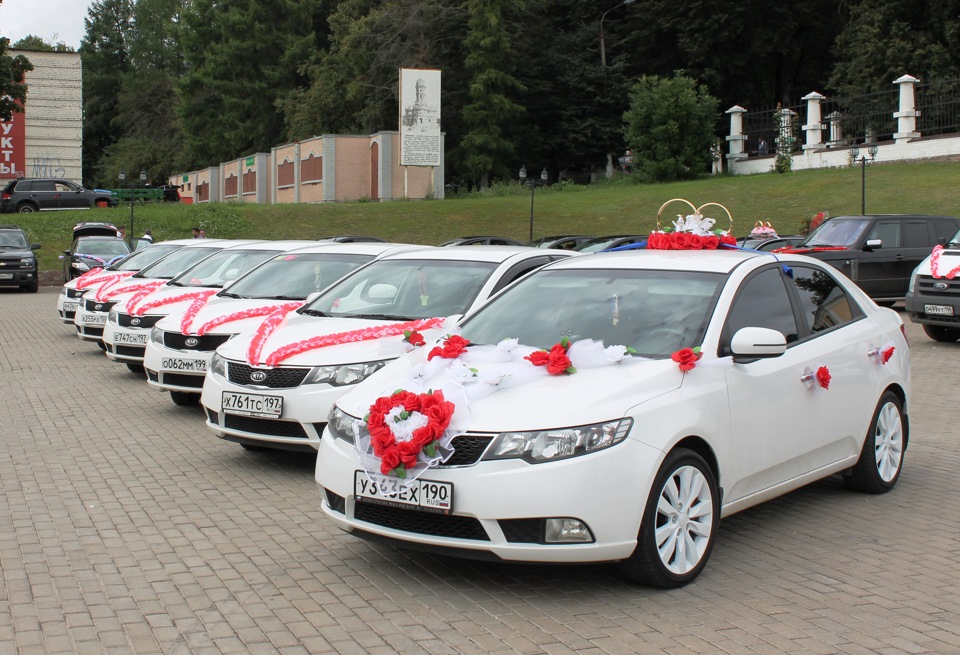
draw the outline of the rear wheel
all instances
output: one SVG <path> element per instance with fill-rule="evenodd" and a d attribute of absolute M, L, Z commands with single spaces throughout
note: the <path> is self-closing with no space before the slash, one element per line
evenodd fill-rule
<path fill-rule="evenodd" d="M 635 550 L 631 556 L 620 564 L 621 571 L 632 580 L 660 588 L 675 588 L 687 584 L 697 577 L 705 566 L 711 552 L 719 519 L 719 495 L 714 474 L 701 456 L 692 451 L 680 448 L 668 454 L 656 477 L 646 504 Z"/>
<path fill-rule="evenodd" d="M 902 405 L 899 399 L 894 393 L 888 391 L 882 396 L 875 412 L 858 461 L 844 478 L 846 484 L 850 488 L 871 493 L 885 493 L 894 487 L 902 470 L 903 458 L 908 438 L 908 424 L 903 414 Z"/>
<path fill-rule="evenodd" d="M 17 213 L 33 213 L 37 211 L 37 207 L 29 202 L 28 203 L 24 203 L 20 205 L 17 209 Z"/>
<path fill-rule="evenodd" d="M 937 342 L 954 342 L 960 339 L 960 328 L 956 328 L 933 325 L 923 324 L 922 327 L 926 335 Z"/>
<path fill-rule="evenodd" d="M 170 391 L 170 396 L 173 403 L 179 406 L 191 406 L 195 405 L 199 402 L 201 395 L 196 393 L 176 391 Z"/>

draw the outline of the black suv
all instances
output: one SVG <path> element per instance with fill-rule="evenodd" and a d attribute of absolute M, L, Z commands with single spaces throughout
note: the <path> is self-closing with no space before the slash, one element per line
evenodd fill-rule
<path fill-rule="evenodd" d="M 38 211 L 85 209 L 96 207 L 115 207 L 118 202 L 111 192 L 103 190 L 89 190 L 67 180 L 34 178 L 11 180 L 4 188 L 0 197 L 0 210 L 4 213 L 30 213 Z"/>
<path fill-rule="evenodd" d="M 20 228 L 14 225 L 0 225 L 0 288 L 15 287 L 25 291 L 34 292 L 38 291 L 38 265 L 37 260 L 32 251 L 41 248 L 39 243 L 30 243 L 25 232 Z"/>
<path fill-rule="evenodd" d="M 913 270 L 928 256 L 935 245 L 943 244 L 960 229 L 960 219 L 947 216 L 919 215 L 862 215 L 858 216 L 840 216 L 828 219 L 796 246 L 773 251 L 807 255 L 828 263 L 841 271 L 862 288 L 871 298 L 882 304 L 890 304 L 905 297 Z"/>

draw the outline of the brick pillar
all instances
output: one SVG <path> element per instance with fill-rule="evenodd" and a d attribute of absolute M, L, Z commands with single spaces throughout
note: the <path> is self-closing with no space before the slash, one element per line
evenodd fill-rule
<path fill-rule="evenodd" d="M 724 112 L 730 115 L 730 134 L 725 138 L 729 145 L 729 151 L 727 155 L 728 163 L 728 170 L 732 170 L 730 165 L 747 156 L 744 149 L 744 144 L 747 137 L 743 133 L 743 115 L 748 111 L 744 108 L 736 105 Z"/>
<path fill-rule="evenodd" d="M 806 111 L 807 123 L 802 126 L 805 136 L 804 150 L 811 149 L 818 149 L 822 147 L 822 132 L 823 126 L 821 123 L 821 101 L 826 97 L 817 92 L 812 92 L 801 98 L 807 102 L 807 107 Z"/>

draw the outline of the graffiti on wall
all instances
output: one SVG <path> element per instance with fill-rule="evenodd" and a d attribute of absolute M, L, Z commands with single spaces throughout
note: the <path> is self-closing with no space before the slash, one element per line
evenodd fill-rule
<path fill-rule="evenodd" d="M 36 157 L 33 161 L 31 177 L 46 178 L 64 178 L 66 175 L 66 168 L 62 166 L 59 158 Z"/>

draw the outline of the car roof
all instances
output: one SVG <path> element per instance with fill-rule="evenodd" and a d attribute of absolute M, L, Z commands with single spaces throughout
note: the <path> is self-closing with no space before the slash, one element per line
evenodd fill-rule
<path fill-rule="evenodd" d="M 356 254 L 377 256 L 410 250 L 416 250 L 433 248 L 433 246 L 384 242 L 329 242 L 325 241 L 307 246 L 290 250 L 293 253 L 329 253 Z"/>
<path fill-rule="evenodd" d="M 898 220 L 935 219 L 945 219 L 955 221 L 960 220 L 956 217 L 951 216 L 939 215 L 909 214 L 868 214 L 864 215 L 848 215 L 831 217 L 825 221 L 875 219 Z"/>
<path fill-rule="evenodd" d="M 715 273 L 729 273 L 744 262 L 759 258 L 767 259 L 772 262 L 781 260 L 802 261 L 814 261 L 807 258 L 776 255 L 727 249 L 707 251 L 703 250 L 688 250 L 684 251 L 638 249 L 613 252 L 584 254 L 549 264 L 550 270 L 563 269 L 624 269 L 694 270 Z"/>
<path fill-rule="evenodd" d="M 225 250 L 261 250 L 265 249 L 281 251 L 286 251 L 315 244 L 315 241 L 305 240 L 259 240 L 255 241 L 244 241 L 235 245 L 226 245 Z"/>
<path fill-rule="evenodd" d="M 440 247 L 400 252 L 383 258 L 385 260 L 443 260 L 480 261 L 496 263 L 501 263 L 517 255 L 526 254 L 533 256 L 542 256 L 547 253 L 554 252 L 567 256 L 571 255 L 570 251 L 532 248 L 525 246 L 497 245 L 469 245 L 456 248 L 444 248 Z"/>

